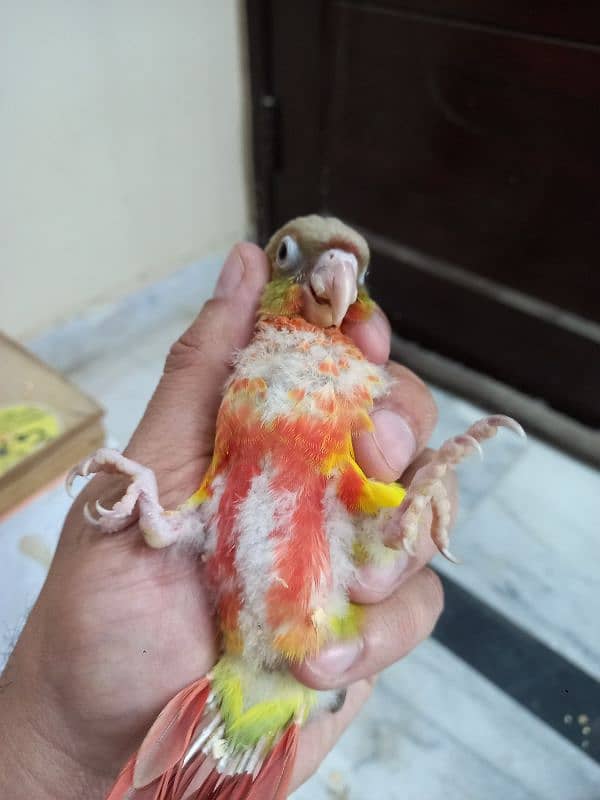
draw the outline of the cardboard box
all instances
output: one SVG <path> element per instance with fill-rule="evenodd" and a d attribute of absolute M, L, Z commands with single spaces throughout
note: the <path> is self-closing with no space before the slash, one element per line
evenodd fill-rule
<path fill-rule="evenodd" d="M 62 478 L 73 465 L 103 444 L 105 436 L 102 424 L 103 409 L 59 374 L 18 344 L 0 333 L 0 517 L 47 486 Z"/>

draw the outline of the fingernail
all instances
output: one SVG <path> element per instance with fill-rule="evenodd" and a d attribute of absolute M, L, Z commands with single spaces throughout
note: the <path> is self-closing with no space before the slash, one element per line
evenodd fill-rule
<path fill-rule="evenodd" d="M 225 261 L 221 270 L 213 295 L 217 299 L 227 299 L 233 296 L 243 277 L 244 273 L 244 265 L 236 246 L 230 252 Z"/>
<path fill-rule="evenodd" d="M 395 556 L 393 561 L 389 564 L 380 566 L 368 565 L 359 568 L 356 573 L 356 580 L 363 588 L 379 593 L 383 596 L 388 596 L 400 581 L 407 567 L 409 561 L 409 557 L 407 553 L 403 551 L 399 551 Z"/>
<path fill-rule="evenodd" d="M 347 671 L 358 659 L 363 649 L 364 644 L 361 638 L 349 641 L 335 644 L 322 650 L 319 654 L 317 658 L 307 662 L 308 668 L 316 675 L 323 678 L 337 678 Z"/>
<path fill-rule="evenodd" d="M 393 472 L 402 473 L 411 462 L 416 452 L 416 439 L 409 424 L 399 415 L 385 408 L 373 411 L 372 418 L 375 428 L 373 435 L 374 442 L 382 457 Z"/>

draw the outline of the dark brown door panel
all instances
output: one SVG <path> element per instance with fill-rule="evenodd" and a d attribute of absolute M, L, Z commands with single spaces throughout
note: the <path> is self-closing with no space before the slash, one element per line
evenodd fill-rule
<path fill-rule="evenodd" d="M 294 215 L 326 210 L 374 234 L 373 288 L 398 333 L 530 393 L 591 426 L 600 427 L 600 199 L 600 45 L 600 10 L 551 3 L 417 1 L 339 2 L 332 0 L 248 0 L 254 110 L 254 151 L 261 238 Z M 388 243 L 380 252 L 376 241 Z"/>
<path fill-rule="evenodd" d="M 407 265 L 399 265 L 397 261 L 373 248 L 372 253 L 373 268 L 370 280 L 371 292 L 386 311 L 395 330 L 404 336 L 515 387 L 536 398 L 544 398 L 549 405 L 595 428 L 600 426 L 600 344 L 569 330 L 565 330 L 547 321 L 532 317 L 522 310 L 504 305 L 492 298 Z"/>
<path fill-rule="evenodd" d="M 568 3 L 563 0 L 472 0 L 380 0 L 376 3 L 355 0 L 344 5 L 385 8 L 421 16 L 437 17 L 449 22 L 461 22 L 474 26 L 494 26 L 529 35 L 557 38 L 577 43 L 600 43 L 600 7 L 595 3 Z"/>
<path fill-rule="evenodd" d="M 325 162 L 329 175 L 323 198 L 325 206 L 351 219 L 358 216 L 365 227 L 537 298 L 600 321 L 600 253 L 598 231 L 600 216 L 600 54 L 495 32 L 467 29 L 354 7 L 340 7 L 335 14 L 337 45 Z"/>

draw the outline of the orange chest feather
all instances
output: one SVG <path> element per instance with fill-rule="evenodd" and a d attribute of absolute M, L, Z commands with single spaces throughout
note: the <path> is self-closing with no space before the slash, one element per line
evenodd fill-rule
<path fill-rule="evenodd" d="M 308 326 L 293 325 L 288 321 L 280 327 L 263 324 L 253 342 L 239 357 L 232 377 L 227 387 L 217 420 L 216 452 L 223 461 L 235 455 L 250 454 L 258 459 L 269 453 L 273 458 L 296 459 L 320 463 L 345 447 L 349 436 L 353 433 L 370 428 L 369 412 L 375 397 L 387 390 L 386 378 L 382 370 L 366 361 L 350 340 L 338 333 L 330 334 Z"/>

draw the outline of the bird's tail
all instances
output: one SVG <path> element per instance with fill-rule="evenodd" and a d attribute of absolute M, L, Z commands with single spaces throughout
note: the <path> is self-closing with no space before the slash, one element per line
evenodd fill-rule
<path fill-rule="evenodd" d="M 286 672 L 269 672 L 251 668 L 239 659 L 224 655 L 210 674 L 180 691 L 164 708 L 146 736 L 138 752 L 131 757 L 121 772 L 106 800 L 246 800 L 283 800 L 286 796 L 296 753 L 299 730 L 315 703 L 316 693 L 300 684 Z"/>

